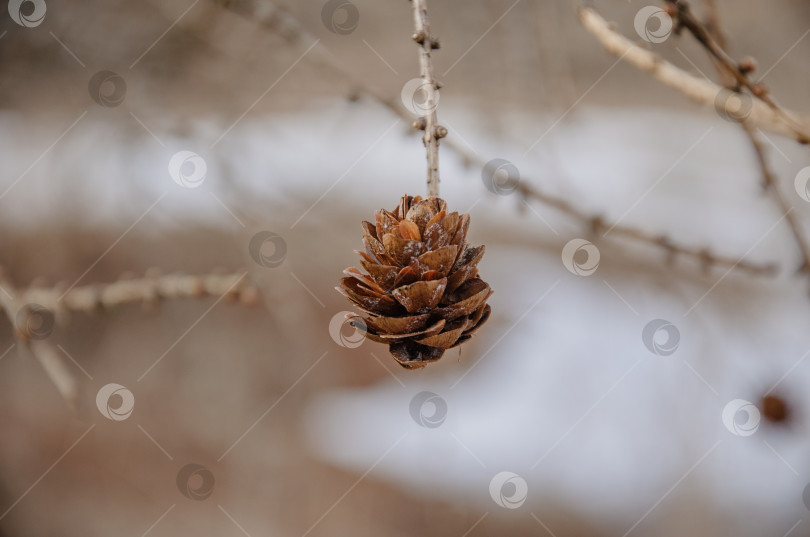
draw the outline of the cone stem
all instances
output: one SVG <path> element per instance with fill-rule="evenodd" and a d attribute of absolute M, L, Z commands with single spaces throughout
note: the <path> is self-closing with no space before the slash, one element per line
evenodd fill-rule
<path fill-rule="evenodd" d="M 439 48 L 439 41 L 430 33 L 430 25 L 427 12 L 426 0 L 411 0 L 413 5 L 415 26 L 415 32 L 412 37 L 419 47 L 419 56 L 421 75 L 424 82 L 420 87 L 425 100 L 421 106 L 424 110 L 424 115 L 413 124 L 417 127 L 424 130 L 423 140 L 427 154 L 427 195 L 439 197 L 439 160 L 438 155 L 439 139 L 447 135 L 447 129 L 438 124 L 436 109 L 438 102 L 438 84 L 434 78 L 431 51 Z"/>

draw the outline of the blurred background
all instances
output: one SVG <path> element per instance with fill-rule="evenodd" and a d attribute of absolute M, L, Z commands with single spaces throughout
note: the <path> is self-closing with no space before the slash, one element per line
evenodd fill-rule
<path fill-rule="evenodd" d="M 469 241 L 488 246 L 479 270 L 495 291 L 492 317 L 471 341 L 422 371 L 403 371 L 380 344 L 353 340 L 352 328 L 334 321 L 353 309 L 333 288 L 361 245 L 360 223 L 406 194 L 424 194 L 425 150 L 408 119 L 406 83 L 419 75 L 410 2 L 209 0 L 51 2 L 12 0 L 0 20 L 0 160 L 0 265 L 17 288 L 102 284 L 147 273 L 245 273 L 262 298 L 254 307 L 212 296 L 59 316 L 50 338 L 79 387 L 75 411 L 64 401 L 38 361 L 15 339 L 11 322 L 0 322 L 0 535 L 339 535 L 810 536 L 809 334 L 810 298 L 798 248 L 779 206 L 762 189 L 756 158 L 742 129 L 608 55 L 578 23 L 575 3 L 564 1 L 432 1 L 428 11 L 442 47 L 432 55 L 442 88 L 438 116 L 450 132 L 441 152 L 442 198 L 472 218 Z M 733 57 L 754 56 L 774 96 L 791 110 L 807 111 L 810 6 L 804 2 L 723 2 L 717 6 Z M 696 256 L 670 256 L 655 244 L 592 230 L 588 222 L 494 185 L 471 155 L 484 162 L 498 158 L 510 162 L 512 178 L 565 200 L 580 211 L 699 251 L 706 248 L 732 262 L 706 268 Z M 718 78 L 704 51 L 686 34 L 654 43 L 641 41 L 633 20 L 647 1 L 595 2 L 595 6 L 620 32 L 693 74 Z M 807 230 L 810 209 L 793 180 L 808 163 L 807 150 L 794 141 L 764 133 L 766 156 L 798 223 Z M 769 276 L 738 270 L 747 263 L 779 267 Z M 266 231 L 282 239 L 259 249 L 250 241 Z M 564 248 L 578 238 L 592 246 L 575 254 Z"/>

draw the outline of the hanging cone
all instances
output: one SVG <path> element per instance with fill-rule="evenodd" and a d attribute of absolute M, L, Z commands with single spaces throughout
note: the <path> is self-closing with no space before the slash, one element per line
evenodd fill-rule
<path fill-rule="evenodd" d="M 445 351 L 466 341 L 489 318 L 491 308 L 485 303 L 493 291 L 479 276 L 477 266 L 486 248 L 467 246 L 465 241 L 470 219 L 468 214 L 447 213 L 445 201 L 437 197 L 403 196 L 398 207 L 392 212 L 383 209 L 375 212 L 375 223 L 362 222 L 365 252 L 358 251 L 364 271 L 354 267 L 347 268 L 337 290 L 362 311 L 364 315 L 351 315 L 354 325 L 364 331 L 366 338 L 389 345 L 390 353 L 402 366 L 409 369 L 420 368 L 439 359 Z"/>

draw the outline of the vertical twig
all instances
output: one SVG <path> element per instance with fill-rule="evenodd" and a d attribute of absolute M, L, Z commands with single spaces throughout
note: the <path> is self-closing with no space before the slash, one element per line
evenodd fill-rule
<path fill-rule="evenodd" d="M 438 39 L 431 34 L 426 4 L 426 0 L 411 0 L 413 5 L 415 26 L 415 32 L 412 37 L 419 46 L 419 57 L 421 73 L 421 77 L 424 81 L 420 88 L 425 98 L 424 106 L 425 114 L 413 123 L 416 127 L 424 130 L 423 140 L 427 154 L 427 196 L 439 196 L 439 162 L 438 155 L 439 139 L 447 135 L 447 130 L 438 124 L 436 109 L 438 101 L 437 92 L 439 85 L 434 78 L 431 52 L 440 47 Z"/>

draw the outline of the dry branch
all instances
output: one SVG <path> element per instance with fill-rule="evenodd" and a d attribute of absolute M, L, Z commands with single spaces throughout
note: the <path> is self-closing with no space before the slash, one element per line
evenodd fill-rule
<path fill-rule="evenodd" d="M 143 278 L 131 279 L 123 279 L 116 282 L 75 287 L 62 295 L 64 291 L 59 286 L 52 288 L 30 288 L 19 295 L 24 303 L 32 303 L 41 305 L 55 312 L 69 311 L 91 313 L 101 310 L 108 310 L 122 305 L 135 303 L 150 305 L 162 300 L 213 297 L 217 297 L 227 294 L 230 299 L 237 300 L 246 305 L 256 305 L 258 298 L 258 291 L 254 286 L 244 281 L 245 273 L 192 275 L 175 274 L 159 275 L 152 273 Z"/>
<path fill-rule="evenodd" d="M 18 343 L 28 350 L 38 359 L 46 373 L 70 407 L 75 410 L 78 394 L 78 389 L 76 379 L 67 366 L 63 357 L 48 341 L 35 339 L 24 329 L 20 325 L 26 325 L 28 320 L 20 317 L 25 315 L 27 302 L 19 296 L 15 287 L 7 278 L 0 267 L 0 304 L 6 316 L 13 327 L 14 336 Z"/>
<path fill-rule="evenodd" d="M 57 317 L 67 312 L 80 312 L 91 313 L 133 303 L 151 305 L 161 300 L 225 296 L 249 306 L 258 303 L 258 291 L 255 286 L 244 282 L 245 274 L 159 275 L 154 272 L 143 278 L 122 280 L 106 284 L 98 284 L 76 287 L 65 292 L 62 285 L 49 288 L 33 287 L 21 292 L 0 271 L 0 305 L 14 328 L 15 339 L 38 359 L 64 399 L 75 410 L 78 391 L 76 379 L 60 353 L 46 340 L 31 336 L 25 328 L 28 321 L 25 317 L 25 312 L 35 305 L 36 310 L 43 308 Z"/>
<path fill-rule="evenodd" d="M 667 236 L 650 233 L 624 225 L 612 226 L 597 215 L 590 214 L 576 207 L 566 200 L 544 192 L 537 187 L 530 185 L 524 174 L 518 187 L 518 193 L 525 198 L 555 209 L 579 221 L 588 229 L 611 229 L 611 235 L 621 236 L 632 241 L 648 244 L 663 250 L 669 259 L 679 256 L 693 259 L 705 266 L 739 270 L 758 275 L 770 275 L 776 272 L 775 264 L 758 264 L 714 254 L 706 248 L 678 245 Z M 218 4 L 278 35 L 289 43 L 302 47 L 315 42 L 316 38 L 306 31 L 296 19 L 284 9 L 265 1 L 260 5 L 253 0 L 212 0 Z M 356 94 L 366 95 L 405 121 L 412 121 L 412 115 L 396 100 L 382 95 L 356 76 L 331 54 L 327 48 L 319 45 L 305 58 L 320 68 L 347 83 Z M 451 138 L 445 138 L 442 143 L 460 158 L 465 166 L 474 166 L 480 169 L 486 165 L 487 161 Z"/>
<path fill-rule="evenodd" d="M 676 90 L 697 103 L 712 107 L 720 106 L 725 114 L 733 118 L 738 111 L 730 100 L 717 98 L 720 93 L 728 90 L 708 80 L 697 77 L 673 65 L 652 52 L 634 43 L 613 29 L 592 7 L 581 7 L 578 11 L 580 20 L 585 29 L 598 39 L 604 49 L 650 75 L 663 84 Z M 794 139 L 802 143 L 810 142 L 810 121 L 782 108 L 773 108 L 763 100 L 753 100 L 748 120 L 752 125 L 767 131 Z"/>
<path fill-rule="evenodd" d="M 427 154 L 427 195 L 439 197 L 439 162 L 438 157 L 439 139 L 447 134 L 447 129 L 438 124 L 436 109 L 438 103 L 437 90 L 439 86 L 434 77 L 432 60 L 431 56 L 432 50 L 439 49 L 439 41 L 431 34 L 429 18 L 427 12 L 426 0 L 411 0 L 413 6 L 415 26 L 415 32 L 412 37 L 419 47 L 420 76 L 424 81 L 420 88 L 425 97 L 424 105 L 425 113 L 413 124 L 424 131 L 423 140 Z"/>
<path fill-rule="evenodd" d="M 678 15 L 685 27 L 707 51 L 719 74 L 724 80 L 724 85 L 730 89 L 738 89 L 741 85 L 752 91 L 752 86 L 748 81 L 748 74 L 754 69 L 755 63 L 749 60 L 744 61 L 746 68 L 740 66 L 744 63 L 734 61 L 726 51 L 727 47 L 726 39 L 722 27 L 717 6 L 714 0 L 707 0 L 708 9 L 707 22 L 703 24 L 693 16 L 688 7 L 682 3 L 677 3 Z M 768 164 L 765 148 L 760 137 L 748 120 L 742 120 L 740 124 L 750 142 L 760 169 L 763 189 L 768 192 L 780 210 L 785 216 L 802 260 L 799 270 L 804 273 L 810 271 L 810 245 L 805 236 L 804 231 L 784 194 L 780 191 L 778 180 Z M 760 83 L 754 86 L 761 95 L 764 90 Z M 771 99 L 772 108 L 777 106 Z"/>
<path fill-rule="evenodd" d="M 675 0 L 667 4 L 669 10 L 676 14 L 679 29 L 683 28 L 687 29 L 725 71 L 734 78 L 739 87 L 745 87 L 756 97 L 763 102 L 791 128 L 799 141 L 803 143 L 810 141 L 807 135 L 808 129 L 807 124 L 803 125 L 793 114 L 787 112 L 780 106 L 775 101 L 764 84 L 752 82 L 748 76 L 748 71 L 744 69 L 727 53 L 723 44 L 717 42 L 713 37 L 709 29 L 700 22 L 693 14 L 688 4 L 680 0 Z M 715 26 L 719 19 L 715 18 Z"/>

